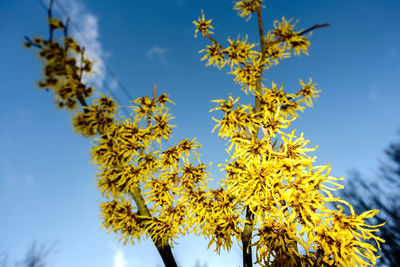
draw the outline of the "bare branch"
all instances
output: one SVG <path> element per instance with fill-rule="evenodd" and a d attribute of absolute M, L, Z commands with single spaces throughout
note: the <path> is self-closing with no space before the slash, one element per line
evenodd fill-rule
<path fill-rule="evenodd" d="M 298 34 L 299 35 L 303 35 L 315 29 L 325 27 L 327 27 L 331 25 L 327 23 L 325 24 L 317 25 L 319 24 L 317 24 L 311 27 L 310 28 L 303 31 Z"/>

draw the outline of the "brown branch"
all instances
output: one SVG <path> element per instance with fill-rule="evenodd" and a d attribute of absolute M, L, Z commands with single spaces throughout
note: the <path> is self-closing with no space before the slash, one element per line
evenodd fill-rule
<path fill-rule="evenodd" d="M 152 105 L 152 106 L 155 105 L 156 92 L 157 88 L 157 83 L 154 83 L 153 88 Z M 152 110 L 150 109 L 147 115 L 147 127 L 150 127 L 151 123 Z"/>
<path fill-rule="evenodd" d="M 331 25 L 327 23 L 325 24 L 317 25 L 319 24 L 317 24 L 305 30 L 304 30 L 297 35 L 303 35 L 315 29 L 325 27 L 327 27 Z"/>
<path fill-rule="evenodd" d="M 156 240 L 148 231 L 148 233 L 157 249 L 166 267 L 177 267 L 177 264 L 173 255 L 171 247 L 168 244 L 164 246 L 162 245 L 161 240 Z M 130 192 L 130 193 L 136 204 L 139 214 L 139 215 L 152 218 L 152 216 L 146 204 L 141 191 L 139 184 Z M 154 83 L 153 87 L 153 91 L 152 102 L 154 104 L 156 99 L 157 83 Z M 148 118 L 148 123 L 147 127 L 149 127 L 151 123 L 151 117 L 152 113 L 151 111 L 147 114 Z M 144 154 L 144 150 L 142 148 L 139 153 L 142 155 Z"/>
<path fill-rule="evenodd" d="M 33 46 L 38 48 L 42 48 L 42 45 L 37 44 L 32 41 L 29 37 L 25 36 L 24 39 L 25 37 L 26 43 L 24 43 L 28 46 Z"/>
<path fill-rule="evenodd" d="M 152 99 L 154 102 L 156 97 L 157 83 L 154 83 L 153 88 L 153 97 Z"/>
<path fill-rule="evenodd" d="M 317 24 L 297 34 L 298 35 L 300 36 L 305 34 L 315 29 L 319 28 L 326 27 L 330 26 L 330 24 L 323 24 L 319 25 Z M 266 43 L 266 48 L 279 43 L 286 41 L 286 38 L 283 38 L 281 37 L 276 40 L 272 41 Z"/>
<path fill-rule="evenodd" d="M 165 266 L 170 267 L 177 267 L 171 248 L 168 244 L 164 246 L 161 242 L 161 240 L 156 240 L 153 236 L 151 238 L 164 262 Z M 137 185 L 130 193 L 132 197 L 136 204 L 140 216 L 142 216 L 151 218 L 152 216 L 146 204 L 141 191 L 138 183 Z M 89 111 L 89 107 L 81 93 L 77 91 L 77 99 L 85 113 Z M 81 63 L 78 77 L 80 83 L 83 77 L 84 71 L 84 54 L 85 50 L 83 46 L 81 53 Z M 34 46 L 42 50 L 43 46 L 35 43 L 28 37 L 25 37 L 27 47 L 28 46 Z M 49 25 L 49 41 L 50 45 L 53 41 L 54 33 L 54 27 Z M 49 21 L 52 17 L 52 8 L 55 0 L 50 0 L 49 8 L 47 10 Z M 64 27 L 64 38 L 68 37 L 68 28 L 70 20 L 68 18 Z M 155 101 L 156 93 L 156 84 L 154 84 L 153 91 L 153 101 Z M 101 136 L 99 129 L 97 129 L 97 133 Z M 64 48 L 68 51 L 68 46 Z M 65 53 L 64 57 L 67 57 L 67 53 Z M 148 234 L 151 236 L 149 231 Z"/>
<path fill-rule="evenodd" d="M 177 264 L 172 253 L 171 247 L 169 245 L 163 246 L 162 247 L 161 240 L 157 241 L 149 234 L 159 253 L 166 267 L 177 267 Z M 144 200 L 140 189 L 138 185 L 130 193 L 135 202 L 137 206 L 138 210 L 140 216 L 150 217 L 151 218 L 152 216 L 148 208 L 145 203 L 145 200 Z"/>
<path fill-rule="evenodd" d="M 250 245 L 250 243 L 252 235 L 253 226 L 254 214 L 250 211 L 249 207 L 246 207 L 246 221 L 247 221 L 241 236 L 242 240 L 243 250 L 243 267 L 249 267 L 253 266 L 252 257 L 252 249 Z"/>
<path fill-rule="evenodd" d="M 68 37 L 68 32 L 70 20 L 70 18 L 68 17 L 64 26 L 64 37 Z"/>
<path fill-rule="evenodd" d="M 54 2 L 54 0 L 50 0 L 49 7 L 47 11 L 48 15 L 48 16 L 49 21 L 52 17 L 52 9 Z M 52 42 L 53 40 L 53 33 L 54 29 L 51 25 L 49 28 L 49 42 Z"/>
<path fill-rule="evenodd" d="M 89 110 L 87 108 L 88 106 L 83 96 L 82 96 L 79 91 L 77 94 L 77 98 L 81 104 L 85 113 L 89 112 Z M 83 64 L 85 48 L 83 46 L 81 53 L 81 64 L 79 76 L 79 82 L 81 82 L 83 74 Z"/>
<path fill-rule="evenodd" d="M 253 267 L 252 254 L 252 248 L 250 244 L 254 223 L 254 214 L 247 205 L 246 210 L 246 222 L 242 234 L 241 234 L 243 250 L 243 267 Z M 261 12 L 261 8 L 259 6 L 256 10 L 259 31 L 261 50 L 260 48 L 261 60 L 262 62 L 265 58 L 265 37 L 262 20 Z M 261 91 L 261 82 L 263 69 L 262 69 L 259 77 L 257 78 L 256 85 L 255 107 L 254 111 L 257 115 L 261 113 L 261 104 L 260 100 L 257 96 Z M 253 134 L 253 138 L 258 138 L 259 127 Z M 260 114 L 256 116 L 260 119 Z"/>
<path fill-rule="evenodd" d="M 213 38 L 210 34 L 206 32 L 204 35 L 205 36 L 211 40 L 212 42 L 216 44 L 223 50 L 225 49 L 222 45 Z"/>
<path fill-rule="evenodd" d="M 257 18 L 259 30 L 259 33 L 261 45 L 262 50 L 263 50 L 265 41 L 265 36 L 263 26 L 261 12 L 261 10 L 259 6 L 256 10 L 257 14 Z"/>
<path fill-rule="evenodd" d="M 84 70 L 83 72 L 84 57 L 85 47 L 82 47 L 81 54 L 81 60 L 79 76 L 79 82 L 81 82 L 83 77 L 83 74 Z"/>

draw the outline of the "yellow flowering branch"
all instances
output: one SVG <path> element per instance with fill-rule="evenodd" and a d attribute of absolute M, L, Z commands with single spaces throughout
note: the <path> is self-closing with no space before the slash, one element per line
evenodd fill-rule
<path fill-rule="evenodd" d="M 315 159 L 306 154 L 317 149 L 305 147 L 310 141 L 303 139 L 303 134 L 297 137 L 295 129 L 290 133 L 286 133 L 281 129 L 288 128 L 290 124 L 306 106 L 311 107 L 320 90 L 316 90 L 312 78 L 307 84 L 300 80 L 301 89 L 295 94 L 287 93 L 273 82 L 271 89 L 262 84 L 262 77 L 264 70 L 278 64 L 280 60 L 301 53 L 308 54 L 309 36 L 303 36 L 313 30 L 328 26 L 328 24 L 316 25 L 306 30 L 295 31 L 291 20 L 274 21 L 274 28 L 265 34 L 261 14 L 262 0 L 245 0 L 235 2 L 234 8 L 238 10 L 240 16 L 249 18 L 256 12 L 260 38 L 260 51 L 251 50 L 255 45 L 247 43 L 247 37 L 244 41 L 227 39 L 230 44 L 227 49 L 213 39 L 207 29 L 212 29 L 211 20 L 205 20 L 204 13 L 195 24 L 197 30 L 214 43 L 200 52 L 207 52 L 202 60 L 208 59 L 207 65 L 213 65 L 219 68 L 230 65 L 235 82 L 239 83 L 244 91 L 254 95 L 255 99 L 254 107 L 244 106 L 230 95 L 228 100 L 214 100 L 218 105 L 214 110 L 221 110 L 224 114 L 222 119 L 213 118 L 217 123 L 213 130 L 219 129 L 218 135 L 229 140 L 229 158 L 226 164 L 221 164 L 226 172 L 226 176 L 221 183 L 222 189 L 233 197 L 245 219 L 239 227 L 240 234 L 236 236 L 243 246 L 243 266 L 252 266 L 252 246 L 256 247 L 256 263 L 262 266 L 352 266 L 357 264 L 363 266 L 374 264 L 376 259 L 376 249 L 361 239 L 374 239 L 378 244 L 383 241 L 371 233 L 377 229 L 363 229 L 361 225 L 373 228 L 381 226 L 368 225 L 358 222 L 366 216 L 357 217 L 353 212 L 354 221 L 339 215 L 341 211 L 328 209 L 327 204 L 334 202 L 348 203 L 336 197 L 330 192 L 344 187 L 335 181 L 343 179 L 330 177 L 328 166 L 312 166 Z M 225 246 L 221 239 L 215 251 Z M 371 211 L 367 216 L 372 216 L 378 211 Z M 259 139 L 260 128 L 264 137 Z M 208 27 L 199 28 L 200 24 Z"/>
<path fill-rule="evenodd" d="M 91 73 L 92 63 L 86 56 L 84 48 L 68 35 L 68 20 L 65 24 L 51 16 L 52 0 L 48 11 L 50 34 L 49 41 L 39 37 L 26 39 L 25 46 L 37 48 L 44 62 L 43 79 L 38 83 L 39 87 L 53 92 L 57 106 L 75 112 L 72 120 L 75 131 L 84 136 L 96 140 L 91 152 L 92 162 L 98 166 L 97 187 L 106 201 L 101 204 L 102 226 L 119 235 L 120 241 L 133 243 L 149 236 L 157 248 L 166 266 L 177 266 L 171 250 L 178 237 L 191 232 L 206 237 L 218 254 L 222 249 L 229 250 L 235 240 L 242 243 L 244 266 L 253 266 L 252 251 L 254 246 L 256 263 L 263 266 L 367 266 L 375 263 L 377 249 L 363 240 L 374 239 L 378 247 L 383 240 L 374 235 L 380 225 L 367 225 L 364 220 L 372 217 L 379 211 L 375 210 L 358 215 L 346 201 L 333 196 L 332 192 L 344 187 L 337 182 L 342 179 L 329 176 L 330 166 L 313 166 L 315 159 L 307 154 L 317 148 L 307 148 L 309 141 L 294 131 L 284 132 L 306 106 L 311 107 L 319 92 L 310 77 L 308 84 L 300 80 L 300 88 L 296 94 L 288 93 L 273 81 L 269 88 L 261 82 L 264 71 L 293 55 L 308 54 L 309 41 L 306 33 L 328 25 L 316 25 L 304 31 L 294 31 L 295 25 L 284 18 L 274 22 L 274 28 L 265 34 L 261 14 L 262 0 L 245 0 L 234 3 L 240 16 L 250 18 L 253 13 L 257 14 L 260 39 L 259 49 L 255 50 L 256 44 L 248 42 L 247 38 L 235 39 L 227 38 L 229 44 L 225 48 L 212 37 L 211 19 L 206 20 L 203 12 L 195 23 L 195 37 L 199 32 L 213 43 L 200 52 L 206 52 L 202 59 L 219 68 L 229 66 L 235 82 L 239 83 L 245 92 L 254 96 L 254 104 L 243 105 L 231 95 L 225 100 L 214 100 L 216 107 L 212 111 L 222 111 L 222 119 L 215 118 L 217 135 L 229 141 L 228 160 L 220 165 L 226 173 L 217 190 L 207 187 L 210 177 L 196 150 L 201 146 L 196 140 L 183 139 L 178 143 L 162 150 L 161 141 L 170 139 L 173 127 L 166 103 L 171 102 L 166 94 L 156 95 L 157 88 L 154 84 L 152 97 L 142 97 L 132 101 L 133 118 L 125 118 L 117 112 L 118 108 L 114 100 L 104 95 L 90 100 L 94 89 L 84 81 L 84 74 Z M 349 206 L 351 214 L 345 215 L 341 207 L 330 209 L 329 203 L 339 203 Z M 65 36 L 60 42 L 54 34 L 61 29 Z M 258 137 L 261 128 L 263 137 Z"/>
<path fill-rule="evenodd" d="M 246 223 L 243 230 L 242 234 L 243 256 L 243 267 L 249 267 L 253 266 L 252 261 L 252 252 L 251 248 L 250 243 L 252 236 L 253 227 L 254 223 L 254 215 L 252 211 L 246 206 Z M 261 56 L 261 62 L 263 62 L 265 57 L 265 40 L 262 20 L 260 6 L 259 4 L 256 8 L 257 18 L 261 48 L 260 50 Z M 257 95 L 261 93 L 261 88 L 262 70 L 256 82 L 256 90 L 255 88 L 256 93 L 255 100 L 255 113 L 260 115 L 261 111 L 261 102 Z M 259 127 L 253 134 L 253 138 L 258 138 Z M 258 119 L 262 116 L 258 115 Z"/>
<path fill-rule="evenodd" d="M 109 142 L 108 135 L 118 126 L 114 117 L 116 108 L 113 100 L 102 95 L 100 99 L 92 101 L 93 105 L 89 106 L 87 100 L 93 90 L 83 82 L 83 75 L 90 72 L 92 63 L 85 56 L 85 49 L 78 44 L 74 39 L 68 36 L 68 30 L 69 18 L 65 24 L 52 16 L 52 7 L 55 0 L 51 0 L 48 10 L 49 38 L 46 42 L 40 36 L 33 39 L 26 37 L 25 47 L 38 47 L 40 57 L 45 59 L 44 80 L 39 83 L 39 87 L 52 90 L 56 97 L 59 108 L 66 106 L 70 111 L 75 110 L 74 125 L 76 130 L 86 137 L 101 136 L 100 142 Z M 115 232 L 122 231 L 122 239 L 131 239 L 130 235 L 139 238 L 143 229 L 150 235 L 166 266 L 177 266 L 169 244 L 161 241 L 154 233 L 157 229 L 152 225 L 146 228 L 146 223 L 154 218 L 146 204 L 138 182 L 130 181 L 130 187 L 129 194 L 135 202 L 138 213 L 132 213 L 130 204 L 125 201 L 120 207 L 118 201 L 103 203 L 102 208 L 105 213 L 104 226 L 113 228 Z M 124 168 L 120 165 L 123 161 L 109 161 L 111 170 L 104 173 L 117 173 Z M 162 105 L 169 100 L 164 94 L 156 99 L 156 84 L 153 89 L 152 103 L 154 107 L 158 100 Z M 98 181 L 102 192 L 107 195 L 111 180 Z M 154 111 L 150 108 L 147 113 L 147 129 L 151 126 Z M 55 30 L 63 30 L 63 43 L 56 40 L 54 36 Z M 112 195 L 118 195 L 120 189 L 112 188 Z M 94 155 L 98 156 L 100 151 L 105 151 L 105 147 L 98 149 Z M 76 103 L 80 103 L 83 113 L 78 111 Z M 122 175 L 117 175 L 114 179 L 118 180 L 122 179 Z M 145 151 L 140 147 L 141 155 Z"/>

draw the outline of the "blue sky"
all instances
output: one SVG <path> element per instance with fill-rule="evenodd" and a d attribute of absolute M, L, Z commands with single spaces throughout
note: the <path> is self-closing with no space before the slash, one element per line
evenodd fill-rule
<path fill-rule="evenodd" d="M 33 52 L 22 47 L 24 36 L 47 35 L 46 14 L 37 0 L 2 0 L 0 4 L 0 29 L 2 58 L 0 64 L 1 97 L 0 120 L 0 211 L 0 249 L 7 251 L 12 259 L 21 258 L 30 242 L 34 240 L 50 245 L 56 243 L 51 261 L 56 267 L 77 266 L 126 266 L 162 266 L 161 260 L 152 244 L 148 241 L 125 247 L 100 227 L 99 208 L 100 195 L 94 183 L 95 167 L 89 164 L 89 141 L 73 133 L 70 123 L 70 114 L 55 109 L 51 95 L 37 90 L 34 84 L 40 77 L 40 64 Z M 311 39 L 310 55 L 291 58 L 265 74 L 265 84 L 270 85 L 272 81 L 296 91 L 299 78 L 307 81 L 310 76 L 323 92 L 314 107 L 306 110 L 292 125 L 310 141 L 311 148 L 317 145 L 317 164 L 331 164 L 333 177 L 346 176 L 350 169 L 359 169 L 367 176 L 373 176 L 384 148 L 392 141 L 396 140 L 396 133 L 400 127 L 399 115 L 400 53 L 400 2 L 396 0 L 357 0 L 349 1 L 272 0 L 266 1 L 263 16 L 265 28 L 270 29 L 273 20 L 282 17 L 300 19 L 298 28 L 306 28 L 318 23 L 331 23 L 330 27 L 315 31 Z M 201 37 L 195 39 L 193 22 L 203 9 L 207 17 L 213 19 L 216 39 L 224 43 L 227 36 L 249 35 L 249 39 L 258 43 L 257 30 L 254 19 L 247 22 L 236 15 L 231 1 L 187 0 L 139 1 L 59 0 L 77 26 L 71 30 L 88 47 L 97 63 L 98 73 L 92 80 L 97 86 L 111 88 L 122 104 L 128 104 L 128 99 L 121 88 L 106 70 L 107 65 L 134 98 L 151 94 L 153 83 L 158 82 L 159 92 L 167 93 L 176 104 L 171 110 L 175 118 L 174 140 L 196 137 L 202 144 L 203 162 L 214 162 L 210 170 L 216 182 L 222 176 L 217 167 L 226 157 L 224 141 L 211 133 L 214 123 L 209 112 L 213 105 L 209 100 L 226 98 L 231 91 L 234 96 L 241 96 L 242 104 L 253 103 L 252 98 L 243 95 L 227 71 L 205 66 L 198 51 L 209 42 Z M 237 266 L 241 264 L 241 251 L 236 245 L 231 252 L 218 256 L 207 250 L 207 241 L 190 236 L 181 239 L 173 251 L 180 266 L 195 266 L 196 261 L 209 266 Z M 58 5 L 55 15 L 64 16 Z"/>

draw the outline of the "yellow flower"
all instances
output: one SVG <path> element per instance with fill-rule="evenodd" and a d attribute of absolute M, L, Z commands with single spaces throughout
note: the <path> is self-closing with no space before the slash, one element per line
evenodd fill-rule
<path fill-rule="evenodd" d="M 256 8 L 260 8 L 262 0 L 245 0 L 243 1 L 239 1 L 235 2 L 234 9 L 239 11 L 238 12 L 239 16 L 244 17 L 248 16 L 248 19 L 250 19 L 253 12 L 254 12 L 258 9 Z"/>
<path fill-rule="evenodd" d="M 206 167 L 208 166 L 201 164 L 197 165 L 196 167 L 191 164 L 183 164 L 181 172 L 180 183 L 184 190 L 193 190 L 199 184 L 203 185 L 204 186 L 206 185 L 207 181 L 208 172 L 206 172 Z"/>
<path fill-rule="evenodd" d="M 316 84 L 314 83 L 313 85 L 312 80 L 312 78 L 309 78 L 309 83 L 305 84 L 300 78 L 300 83 L 302 87 L 302 88 L 297 94 L 298 97 L 302 96 L 302 99 L 299 101 L 305 102 L 308 107 L 312 107 L 313 103 L 312 104 L 312 100 L 317 98 L 318 97 L 319 97 L 318 93 L 322 91 L 320 90 L 316 90 L 315 88 Z"/>
<path fill-rule="evenodd" d="M 174 117 L 172 117 L 167 113 L 162 113 L 164 114 L 156 115 L 154 117 L 154 125 L 152 125 L 151 130 L 157 141 L 160 143 L 161 139 L 161 138 L 165 140 L 169 140 L 170 137 L 172 132 L 172 128 L 176 126 L 169 124 L 169 120 L 170 120 Z"/>
<path fill-rule="evenodd" d="M 154 217 L 144 220 L 143 224 L 149 234 L 154 241 L 157 246 L 164 247 L 167 245 L 169 245 L 173 247 L 174 243 L 174 239 L 178 237 L 179 232 L 176 226 L 173 221 L 169 217 L 165 216 L 160 216 L 158 217 Z"/>
<path fill-rule="evenodd" d="M 215 126 L 212 131 L 214 132 L 218 127 L 220 127 L 218 135 L 224 138 L 228 137 L 232 137 L 238 134 L 244 133 L 248 134 L 254 131 L 257 126 L 260 122 L 256 119 L 256 115 L 253 111 L 252 113 L 253 109 L 250 105 L 243 106 L 239 104 L 237 108 L 233 109 L 234 105 L 239 99 L 234 100 L 230 94 L 229 100 L 215 100 L 212 102 L 217 102 L 218 106 L 210 111 L 221 110 L 225 113 L 221 121 L 213 117 L 213 120 L 217 122 Z"/>
<path fill-rule="evenodd" d="M 292 19 L 288 20 L 286 20 L 283 16 L 281 22 L 277 20 L 274 21 L 274 28 L 275 28 L 272 32 L 275 38 L 279 39 L 283 41 L 287 41 L 288 40 L 295 34 L 294 31 L 293 32 L 296 23 L 292 24 L 291 25 Z"/>
<path fill-rule="evenodd" d="M 210 238 L 208 248 L 215 243 L 217 248 L 215 250 L 219 255 L 221 248 L 229 251 L 232 244 L 232 236 L 235 236 L 238 241 L 241 234 L 240 228 L 245 220 L 240 219 L 236 204 L 234 201 L 234 196 L 222 188 L 214 190 L 210 190 L 210 196 L 211 200 L 208 206 L 210 210 L 204 210 L 201 212 L 208 212 L 209 216 L 204 216 L 205 222 L 200 232 L 205 236 Z"/>
<path fill-rule="evenodd" d="M 64 29 L 64 26 L 61 20 L 57 19 L 53 17 L 50 17 L 50 19 L 48 21 L 49 26 L 53 29 Z"/>
<path fill-rule="evenodd" d="M 197 33 L 200 31 L 202 33 L 203 37 L 204 35 L 213 34 L 213 32 L 209 29 L 214 29 L 211 25 L 212 19 L 208 20 L 205 20 L 205 17 L 202 9 L 201 13 L 202 13 L 201 17 L 199 17 L 197 21 L 193 21 L 196 27 L 195 33 L 195 37 L 197 37 Z"/>
<path fill-rule="evenodd" d="M 282 117 L 280 113 L 280 109 L 279 100 L 278 102 L 278 106 L 277 111 L 273 112 L 267 109 L 264 110 L 263 120 L 262 125 L 262 130 L 264 134 L 273 137 L 275 137 L 276 132 L 281 133 L 283 132 L 280 129 L 289 127 L 291 122 L 297 118 L 290 119 L 292 120 L 287 120 Z"/>
<path fill-rule="evenodd" d="M 129 241 L 133 244 L 135 239 L 140 240 L 140 238 L 144 232 L 142 225 L 140 216 L 136 213 L 132 211 L 131 203 L 122 199 L 122 203 L 115 201 L 108 202 L 102 203 L 100 207 L 101 211 L 101 215 L 103 218 L 102 228 L 103 227 L 107 228 L 108 232 L 111 230 L 120 235 L 119 240 L 125 244 Z"/>
<path fill-rule="evenodd" d="M 305 152 L 314 151 L 318 146 L 314 148 L 305 148 L 305 147 L 309 142 L 308 140 L 304 140 L 303 135 L 303 133 L 301 133 L 300 137 L 294 140 L 297 137 L 293 134 L 295 134 L 296 130 L 292 130 L 291 134 L 283 134 L 282 136 L 283 148 L 283 153 L 287 156 L 285 157 L 294 159 L 297 158 L 301 156 L 307 156 Z"/>
<path fill-rule="evenodd" d="M 76 131 L 86 137 L 92 137 L 99 133 L 103 135 L 112 130 L 114 126 L 113 124 L 114 120 L 108 112 L 97 105 L 93 105 L 93 107 L 88 107 L 84 108 L 84 112 L 77 112 L 73 118 L 73 124 Z"/>
<path fill-rule="evenodd" d="M 233 65 L 246 64 L 247 61 L 252 62 L 252 58 L 253 60 L 258 54 L 258 52 L 251 49 L 256 45 L 247 43 L 247 35 L 246 38 L 241 40 L 237 39 L 230 39 L 230 37 L 228 37 L 229 47 L 228 47 L 223 51 L 229 56 L 229 60 L 231 63 L 231 67 L 232 69 Z"/>
<path fill-rule="evenodd" d="M 99 105 L 101 108 L 103 110 L 109 114 L 112 115 L 114 114 L 118 107 L 117 108 L 115 101 L 111 98 L 113 97 L 109 97 L 105 96 L 102 92 L 100 99 L 98 99 L 94 101 L 93 102 L 94 105 Z"/>
<path fill-rule="evenodd" d="M 233 70 L 229 73 L 234 75 L 235 76 L 234 81 L 242 86 L 242 90 L 246 93 L 250 92 L 251 93 L 256 94 L 255 89 L 257 80 L 261 77 L 262 71 L 264 66 L 262 62 L 253 58 L 251 63 L 246 65 L 243 67 L 233 67 Z"/>
<path fill-rule="evenodd" d="M 310 43 L 305 36 L 295 35 L 291 37 L 290 38 L 288 42 L 291 49 L 294 49 L 294 55 L 300 55 L 301 51 L 302 52 L 307 55 L 308 55 L 308 48 L 310 45 Z"/>
<path fill-rule="evenodd" d="M 200 50 L 200 54 L 202 52 L 206 52 L 206 54 L 202 57 L 201 61 L 208 59 L 206 66 L 212 65 L 216 66 L 220 69 L 225 65 L 225 61 L 224 60 L 225 56 L 224 56 L 222 48 L 217 44 L 213 43 L 212 45 L 207 45 L 207 49 Z"/>
<path fill-rule="evenodd" d="M 139 182 L 147 181 L 147 179 L 150 179 L 148 171 L 144 169 L 140 166 L 136 167 L 132 165 L 130 165 L 122 169 L 110 168 L 103 168 L 101 173 L 97 174 L 97 185 L 102 195 L 108 198 L 111 196 L 115 199 L 122 196 L 122 194 L 128 194 L 133 191 L 133 189 L 139 185 Z"/>
<path fill-rule="evenodd" d="M 277 65 L 279 62 L 279 60 L 290 57 L 290 52 L 288 52 L 286 47 L 281 45 L 282 44 L 277 44 L 273 45 L 267 45 L 267 47 L 265 51 L 265 53 L 269 63 L 270 63 L 268 67 L 271 67 L 272 63 L 273 64 Z"/>
<path fill-rule="evenodd" d="M 154 202 L 155 205 L 164 206 L 170 206 L 174 202 L 173 195 L 174 194 L 176 193 L 176 189 L 174 188 L 174 184 L 170 181 L 166 179 L 162 179 L 154 177 L 151 179 L 146 183 L 144 188 L 149 190 L 149 191 L 145 193 L 146 197 L 146 204 L 153 202 Z"/>
<path fill-rule="evenodd" d="M 304 242 L 297 235 L 297 228 L 299 224 L 293 221 L 289 222 L 285 222 L 281 219 L 276 219 L 272 217 L 266 217 L 265 220 L 261 224 L 255 236 L 259 238 L 255 244 L 257 248 L 256 254 L 258 263 L 262 266 L 297 266 L 301 257 L 302 257 L 298 251 L 297 243 L 303 244 Z M 282 213 L 281 218 L 285 216 Z"/>

